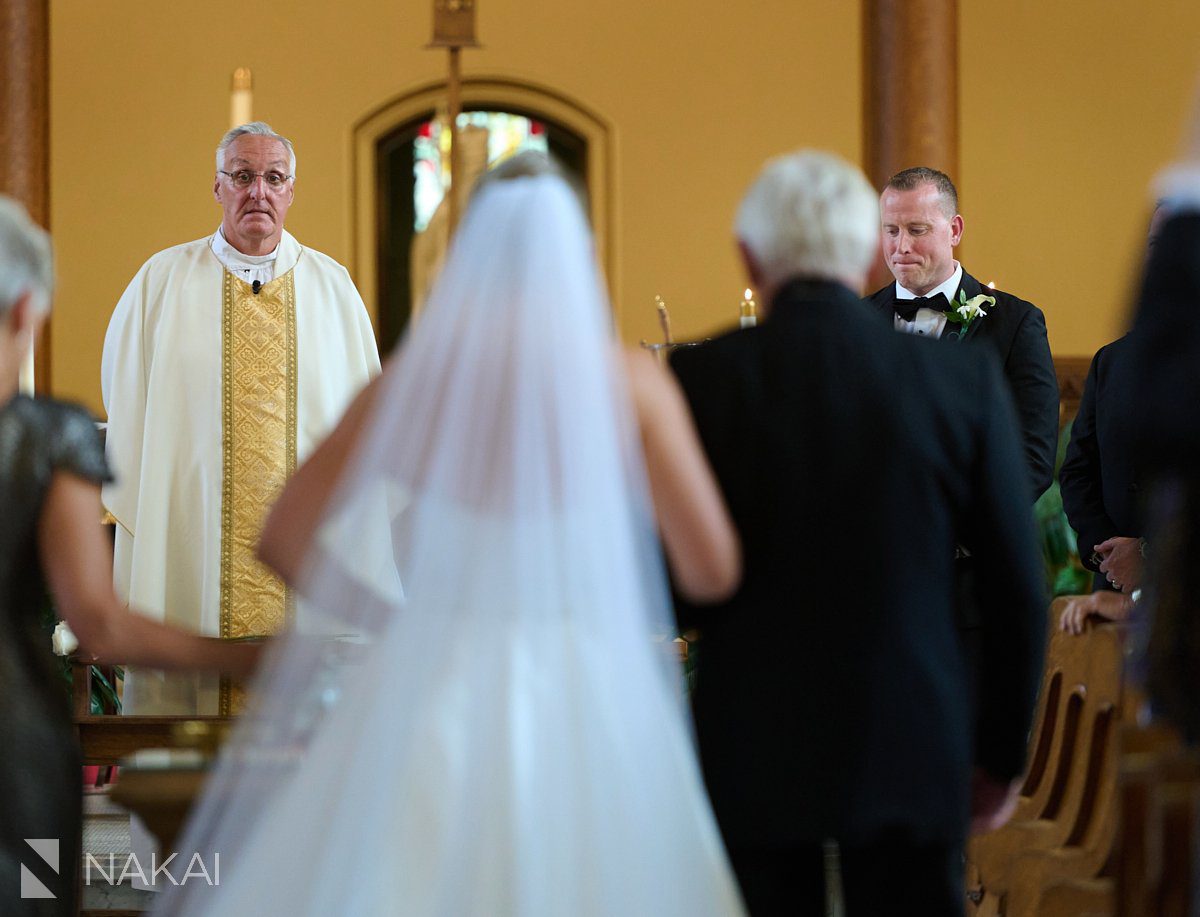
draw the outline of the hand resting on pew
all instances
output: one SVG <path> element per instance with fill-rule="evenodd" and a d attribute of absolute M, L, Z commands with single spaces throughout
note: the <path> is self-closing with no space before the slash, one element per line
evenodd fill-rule
<path fill-rule="evenodd" d="M 1091 617 L 1111 621 L 1123 621 L 1127 619 L 1134 604 L 1133 597 L 1120 593 L 1103 591 L 1070 600 L 1060 619 L 1060 629 L 1073 634 L 1079 634 L 1083 632 L 1086 623 Z"/>

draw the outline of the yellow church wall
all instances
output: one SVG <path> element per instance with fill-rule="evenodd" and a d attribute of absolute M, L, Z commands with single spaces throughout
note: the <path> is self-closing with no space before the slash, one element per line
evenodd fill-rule
<path fill-rule="evenodd" d="M 58 247 L 60 288 L 53 324 L 53 382 L 55 393 L 100 408 L 98 377 L 103 334 L 114 303 L 141 263 L 154 251 L 213 232 L 220 218 L 212 198 L 213 150 L 229 119 L 228 80 L 236 66 L 251 67 L 255 77 L 254 114 L 294 139 L 299 157 L 296 198 L 286 226 L 302 241 L 352 265 L 352 129 L 356 121 L 396 95 L 444 75 L 445 54 L 423 49 L 430 36 L 432 3 L 349 0 L 336 4 L 303 0 L 275 9 L 223 2 L 202 4 L 58 0 L 52 3 L 52 226 Z M 568 0 L 539 4 L 510 0 L 481 0 L 479 21 L 482 49 L 464 52 L 464 73 L 528 80 L 572 98 L 609 122 L 614 142 L 614 292 L 622 335 L 631 341 L 658 336 L 653 300 L 659 293 L 670 303 L 679 337 L 701 335 L 735 320 L 742 286 L 729 226 L 738 197 L 766 156 L 802 145 L 830 148 L 857 160 L 860 146 L 858 9 L 837 1 L 751 4 Z"/>
<path fill-rule="evenodd" d="M 301 0 L 276 10 L 221 1 L 205 4 L 51 0 L 51 194 L 60 286 L 53 326 L 54 392 L 100 409 L 98 374 L 104 329 L 116 299 L 144 259 L 159 249 L 210 233 L 221 215 L 211 196 L 214 144 L 229 124 L 228 83 L 233 68 L 247 65 L 255 74 L 254 114 L 295 139 L 299 158 L 296 200 L 286 225 L 301 240 L 352 266 L 352 130 L 356 122 L 391 99 L 444 74 L 444 54 L 423 49 L 432 27 L 429 1 L 344 0 L 339 4 Z M 556 3 L 480 0 L 479 33 L 484 48 L 465 52 L 465 74 L 525 80 L 572 98 L 609 124 L 613 140 L 613 293 L 624 338 L 658 338 L 652 298 L 666 297 L 680 338 L 702 336 L 734 321 L 743 284 L 729 231 L 736 200 L 766 157 L 800 146 L 817 146 L 861 159 L 859 3 L 840 0 L 753 3 L 560 0 Z M 1197 33 L 1200 7 L 1175 0 L 1145 6 L 1100 0 L 1086 7 L 1024 0 L 961 0 L 961 184 L 967 229 L 963 262 L 980 277 L 1033 300 L 1046 310 L 1055 354 L 1088 354 L 1120 332 L 1151 175 L 1172 153 L 1199 55 L 1172 36 Z"/>
<path fill-rule="evenodd" d="M 1046 313 L 1052 349 L 1056 355 L 1088 355 L 1123 332 L 1152 204 L 1148 187 L 1155 172 L 1175 156 L 1200 61 L 1200 5 L 1182 0 L 1143 3 L 1103 0 L 1084 4 L 1023 0 L 960 0 L 961 203 L 965 219 L 964 264 L 983 282 L 990 281 L 1041 306 Z"/>

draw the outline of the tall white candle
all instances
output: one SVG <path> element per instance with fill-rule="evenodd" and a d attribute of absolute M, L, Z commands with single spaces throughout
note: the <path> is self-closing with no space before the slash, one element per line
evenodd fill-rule
<path fill-rule="evenodd" d="M 252 118 L 252 98 L 253 80 L 251 70 L 247 68 L 238 68 L 233 73 L 231 81 L 231 128 L 250 122 Z"/>
<path fill-rule="evenodd" d="M 18 381 L 19 392 L 24 395 L 33 396 L 35 388 L 34 345 L 31 340 L 29 348 L 21 364 Z"/>

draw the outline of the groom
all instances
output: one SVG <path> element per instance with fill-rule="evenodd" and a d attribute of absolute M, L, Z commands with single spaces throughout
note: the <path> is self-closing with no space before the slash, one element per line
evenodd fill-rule
<path fill-rule="evenodd" d="M 1025 459 L 1029 470 L 1032 502 L 1052 484 L 1058 440 L 1059 395 L 1043 312 L 1031 303 L 1005 292 L 984 287 L 954 259 L 954 249 L 962 239 L 964 220 L 958 212 L 957 191 L 947 175 L 934 169 L 919 166 L 898 173 L 890 179 L 880 199 L 884 257 L 896 281 L 871 295 L 868 301 L 892 322 L 896 330 L 957 343 L 961 341 L 981 344 L 998 356 L 1018 411 Z M 957 307 L 974 299 L 984 311 L 961 323 Z M 975 299 L 981 296 L 991 297 L 993 303 Z"/>
<path fill-rule="evenodd" d="M 746 572 L 736 595 L 716 607 L 677 606 L 680 625 L 699 631 L 694 711 L 704 779 L 751 914 L 819 915 L 840 884 L 848 917 L 898 910 L 930 917 L 961 917 L 964 903 L 962 848 L 970 812 L 980 830 L 1001 825 L 1012 811 L 1041 669 L 1046 604 L 1013 407 L 992 354 L 920 342 L 882 326 L 857 295 L 878 245 L 877 195 L 857 169 L 832 155 L 805 151 L 770 162 L 739 206 L 736 229 L 744 261 L 765 310 L 763 323 L 675 353 L 672 360 L 741 539 Z M 968 669 L 956 624 L 955 544 L 969 546 L 978 564 L 972 586 L 980 617 L 978 717 L 973 716 Z"/>

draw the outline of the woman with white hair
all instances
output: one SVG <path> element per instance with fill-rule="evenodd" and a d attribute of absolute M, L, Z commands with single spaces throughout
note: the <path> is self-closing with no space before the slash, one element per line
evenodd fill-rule
<path fill-rule="evenodd" d="M 738 542 L 676 385 L 646 353 L 621 356 L 581 206 L 544 157 L 524 155 L 482 181 L 424 310 L 383 375 L 356 403 L 330 439 L 290 481 L 264 531 L 259 554 L 302 593 L 296 627 L 268 654 L 256 691 L 260 706 L 244 718 L 179 849 L 221 852 L 221 885 L 170 888 L 159 913 L 486 915 L 490 916 L 739 915 L 743 909 L 703 787 L 684 704 L 659 532 L 677 587 L 698 601 L 728 596 L 741 576 Z"/>
<path fill-rule="evenodd" d="M 131 613 L 112 593 L 111 550 L 101 528 L 100 484 L 111 478 L 92 418 L 81 408 L 47 399 L 33 399 L 16 394 L 18 368 L 46 317 L 52 286 L 50 239 L 13 200 L 0 195 L 0 506 L 3 510 L 0 540 L 0 689 L 5 701 L 0 723 L 0 747 L 8 751 L 0 763 L 0 782 L 7 796 L 0 814 L 0 900 L 4 915 L 75 914 L 75 877 L 81 830 L 81 759 L 73 732 L 65 691 L 52 666 L 51 643 L 39 624 L 47 589 L 87 655 L 94 660 L 249 674 L 260 647 L 228 644 L 190 634 Z M 23 878 L 22 863 L 39 863 L 39 855 L 50 861 L 46 869 L 37 869 Z"/>

